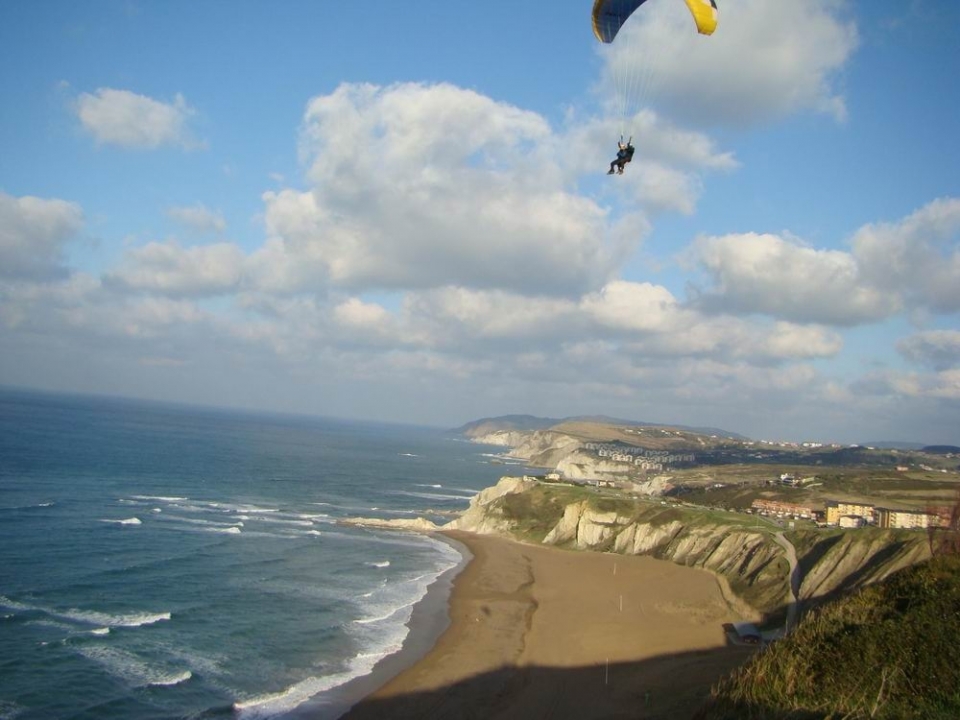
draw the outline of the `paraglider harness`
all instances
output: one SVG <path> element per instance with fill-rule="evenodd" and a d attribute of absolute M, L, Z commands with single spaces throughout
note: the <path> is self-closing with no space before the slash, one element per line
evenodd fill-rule
<path fill-rule="evenodd" d="M 618 150 L 616 158 L 611 164 L 608 174 L 613 174 L 615 166 L 617 174 L 623 174 L 624 167 L 627 163 L 631 162 L 635 152 L 635 148 L 632 144 L 632 135 L 624 146 L 622 135 L 618 144 Z"/>

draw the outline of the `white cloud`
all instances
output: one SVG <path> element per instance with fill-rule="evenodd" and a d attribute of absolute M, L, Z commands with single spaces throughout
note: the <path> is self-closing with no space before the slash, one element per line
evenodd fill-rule
<path fill-rule="evenodd" d="M 701 293 L 697 304 L 707 310 L 743 313 L 762 313 L 797 322 L 849 325 L 882 319 L 898 309 L 901 303 L 896 295 L 866 283 L 855 258 L 846 252 L 814 249 L 776 235 L 748 233 L 718 237 L 699 237 L 690 248 L 688 258 L 698 263 L 712 279 L 712 286 Z"/>
<path fill-rule="evenodd" d="M 678 326 L 682 313 L 674 296 L 665 288 L 648 283 L 635 283 L 623 281 L 613 281 L 598 291 L 583 298 L 581 306 L 586 314 L 607 327 L 627 331 L 665 331 Z"/>
<path fill-rule="evenodd" d="M 79 232 L 83 223 L 83 214 L 79 205 L 61 200 L 25 196 L 17 198 L 0 192 L 0 278 L 17 278 L 44 279 L 66 274 L 63 253 L 66 243 Z"/>
<path fill-rule="evenodd" d="M 682 3 L 647 3 L 633 15 L 612 45 L 602 51 L 607 63 L 606 95 L 612 100 L 618 76 L 630 83 L 635 75 L 640 88 L 648 88 L 645 98 L 699 127 L 723 123 L 742 125 L 762 122 L 806 110 L 827 113 L 842 121 L 846 116 L 845 102 L 837 86 L 837 75 L 859 44 L 855 24 L 844 19 L 847 4 L 841 0 L 808 0 L 804 2 L 771 2 L 767 0 L 726 0 L 720 4 L 719 25 L 712 37 L 698 36 L 689 13 Z"/>
<path fill-rule="evenodd" d="M 898 222 L 869 224 L 858 230 L 852 240 L 853 253 L 867 281 L 888 293 L 901 295 L 911 306 L 927 308 L 935 312 L 950 313 L 960 311 L 960 198 L 942 198 L 931 202 Z"/>
<path fill-rule="evenodd" d="M 198 233 L 222 234 L 226 229 L 226 222 L 220 212 L 210 210 L 202 204 L 197 204 L 192 206 L 170 207 L 166 213 L 173 219 L 184 226 Z"/>
<path fill-rule="evenodd" d="M 242 277 L 245 259 L 241 250 L 231 242 L 185 248 L 175 241 L 153 242 L 126 252 L 117 269 L 104 275 L 104 282 L 113 287 L 129 290 L 177 296 L 198 296 L 223 294 L 237 291 Z"/>
<path fill-rule="evenodd" d="M 172 145 L 189 149 L 198 145 L 189 135 L 188 120 L 195 113 L 181 94 L 177 94 L 172 103 L 166 103 L 126 90 L 99 88 L 94 94 L 81 93 L 76 102 L 76 111 L 82 125 L 100 144 L 110 144 L 128 148 L 154 149 L 164 145 Z"/>
<path fill-rule="evenodd" d="M 960 331 L 954 330 L 937 330 L 919 333 L 908 338 L 903 339 L 897 343 L 897 349 L 904 357 L 913 362 L 934 368 L 939 371 L 947 370 L 960 367 Z"/>
<path fill-rule="evenodd" d="M 946 314 L 960 311 L 960 198 L 943 198 L 932 202 L 898 222 L 870 224 L 859 229 L 852 238 L 850 251 L 812 249 L 793 238 L 753 233 L 697 238 L 685 255 L 686 260 L 699 265 L 711 280 L 709 287 L 696 289 L 699 307 L 713 311 L 744 313 L 761 313 L 796 322 L 838 325 L 854 325 L 882 320 L 906 308 Z"/>
<path fill-rule="evenodd" d="M 704 134 L 680 128 L 647 108 L 637 114 L 632 126 L 632 140 L 636 150 L 634 162 L 628 166 L 625 174 L 606 184 L 608 193 L 614 194 L 625 201 L 616 204 L 641 208 L 647 213 L 671 212 L 692 213 L 702 192 L 702 175 L 713 172 L 731 172 L 740 166 L 732 153 L 718 150 L 711 138 Z M 616 152 L 610 120 L 596 118 L 572 125 L 550 143 L 558 148 L 553 158 L 572 181 L 584 176 L 606 171 Z"/>
<path fill-rule="evenodd" d="M 623 251 L 607 222 L 607 212 L 590 199 L 570 191 L 553 156 L 554 137 L 541 117 L 452 86 L 405 84 L 383 89 L 369 86 L 345 85 L 309 104 L 302 133 L 302 158 L 308 165 L 313 192 L 286 191 L 265 193 L 265 222 L 272 241 L 260 274 L 290 289 L 338 287 L 350 290 L 442 287 L 499 288 L 525 293 L 572 294 L 602 284 L 615 268 Z M 278 264 L 289 271 L 276 273 Z"/>
<path fill-rule="evenodd" d="M 389 313 L 380 304 L 365 302 L 357 298 L 351 298 L 334 307 L 334 317 L 340 323 L 347 326 L 365 329 L 376 329 L 389 320 Z"/>

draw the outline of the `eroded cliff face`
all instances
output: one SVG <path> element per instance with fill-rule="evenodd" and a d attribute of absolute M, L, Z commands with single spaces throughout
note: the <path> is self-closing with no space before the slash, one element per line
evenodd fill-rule
<path fill-rule="evenodd" d="M 556 432 L 539 430 L 534 432 L 524 431 L 500 431 L 473 438 L 475 442 L 512 448 L 509 456 L 525 460 L 532 466 L 555 469 L 559 463 L 582 447 L 582 443 L 571 436 Z"/>
<path fill-rule="evenodd" d="M 922 534 L 917 533 L 879 534 L 867 532 L 852 531 L 838 535 L 826 537 L 800 557 L 802 576 L 799 595 L 802 600 L 816 599 L 840 591 L 844 591 L 876 582 L 901 569 L 930 558 L 929 546 Z"/>
<path fill-rule="evenodd" d="M 677 510 L 647 505 L 642 515 L 624 510 L 602 510 L 592 506 L 590 500 L 580 500 L 538 511 L 545 519 L 547 529 L 540 543 L 573 549 L 647 555 L 715 572 L 724 587 L 761 614 L 782 610 L 791 599 L 789 584 L 790 566 L 783 549 L 768 532 L 748 530 L 738 526 L 691 520 L 692 516 L 675 517 Z M 800 598 L 807 601 L 835 591 L 861 587 L 929 556 L 924 540 L 919 535 L 861 534 L 850 532 L 811 544 L 799 559 L 802 576 Z M 505 477 L 498 485 L 477 495 L 463 516 L 444 527 L 531 541 L 526 524 L 515 508 L 530 507 L 515 496 L 535 492 L 538 482 Z"/>
<path fill-rule="evenodd" d="M 464 530 L 481 534 L 487 534 L 511 537 L 514 521 L 506 518 L 498 510 L 497 502 L 505 495 L 524 492 L 536 486 L 536 481 L 513 477 L 503 477 L 495 486 L 486 488 L 472 498 L 466 511 L 459 517 L 444 525 L 442 529 Z"/>
<path fill-rule="evenodd" d="M 510 448 L 510 456 L 525 460 L 530 466 L 545 468 L 556 471 L 569 480 L 591 480 L 596 479 L 627 480 L 636 474 L 632 464 L 606 460 L 584 450 L 583 442 L 566 434 L 547 430 L 543 431 L 500 431 L 473 438 L 476 442 Z"/>

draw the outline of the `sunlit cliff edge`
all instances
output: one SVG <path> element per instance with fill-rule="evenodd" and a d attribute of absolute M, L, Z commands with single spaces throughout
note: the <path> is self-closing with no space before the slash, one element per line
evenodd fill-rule
<path fill-rule="evenodd" d="M 714 572 L 729 602 L 744 616 L 773 619 L 783 614 L 792 600 L 790 583 L 791 567 L 785 549 L 771 529 L 748 527 L 741 518 L 727 518 L 723 514 L 692 511 L 648 500 L 602 496 L 592 488 L 545 483 L 527 477 L 503 477 L 497 484 L 476 494 L 464 514 L 442 526 L 421 518 L 414 521 L 355 518 L 346 522 L 363 526 L 428 532 L 459 530 L 578 550 L 650 556 Z M 929 557 L 929 549 L 923 533 L 867 530 L 863 532 L 819 535 L 813 531 L 788 533 L 796 549 L 799 575 L 799 600 L 809 602 L 861 587 Z"/>

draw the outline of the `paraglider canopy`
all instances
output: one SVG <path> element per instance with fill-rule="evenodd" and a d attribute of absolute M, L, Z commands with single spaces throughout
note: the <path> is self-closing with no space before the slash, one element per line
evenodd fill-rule
<path fill-rule="evenodd" d="M 656 71 L 663 63 L 663 58 L 671 54 L 673 41 L 668 37 L 661 38 L 656 34 L 648 34 L 644 42 L 623 44 L 614 42 L 621 29 L 639 9 L 639 15 L 650 11 L 650 0 L 593 0 L 592 25 L 595 36 L 604 46 L 612 92 L 610 96 L 611 107 L 615 108 L 620 119 L 621 135 L 634 134 L 632 124 L 647 99 L 648 92 L 657 87 Z M 716 0 L 684 0 L 699 33 L 703 35 L 712 35 L 719 21 Z M 677 0 L 653 0 L 655 6 L 669 10 L 667 5 L 660 6 L 655 3 L 679 2 Z"/>
<path fill-rule="evenodd" d="M 594 33 L 600 42 L 611 43 L 630 15 L 648 0 L 595 0 L 592 13 Z M 685 0 L 686 4 L 692 15 L 699 33 L 709 35 L 713 33 L 717 25 L 717 6 L 715 0 Z"/>

